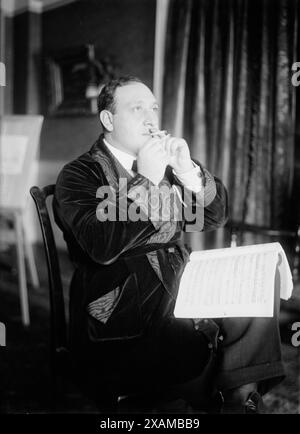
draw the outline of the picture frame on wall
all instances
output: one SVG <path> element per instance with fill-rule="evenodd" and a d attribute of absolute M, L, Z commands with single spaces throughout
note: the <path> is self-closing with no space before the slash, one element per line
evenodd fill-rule
<path fill-rule="evenodd" d="M 45 85 L 46 91 L 45 100 L 45 110 L 47 115 L 60 116 L 88 116 L 97 114 L 97 97 L 106 81 L 116 76 L 116 68 L 113 64 L 110 58 L 106 57 L 101 60 L 97 60 L 95 54 L 95 46 L 91 44 L 85 46 L 75 47 L 49 54 L 44 58 L 45 78 Z"/>

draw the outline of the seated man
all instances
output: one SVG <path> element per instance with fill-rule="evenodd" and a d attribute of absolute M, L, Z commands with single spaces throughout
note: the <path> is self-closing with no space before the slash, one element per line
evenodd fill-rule
<path fill-rule="evenodd" d="M 158 129 L 158 105 L 151 91 L 138 78 L 122 77 L 106 84 L 98 98 L 99 115 L 104 131 L 89 151 L 65 166 L 58 177 L 53 205 L 56 221 L 62 230 L 72 259 L 76 267 L 70 289 L 70 345 L 78 371 L 82 374 L 83 382 L 96 390 L 98 394 L 158 393 L 167 392 L 173 396 L 183 398 L 195 408 L 199 408 L 204 385 L 203 378 L 213 369 L 209 390 L 211 394 L 220 390 L 224 399 L 223 412 L 256 412 L 260 398 L 257 391 L 264 392 L 283 377 L 278 326 L 278 306 L 273 318 L 241 318 L 218 320 L 175 319 L 173 314 L 180 278 L 189 256 L 182 240 L 184 230 L 199 231 L 216 229 L 227 221 L 227 193 L 221 181 L 214 177 L 199 163 L 192 160 L 186 140 L 173 137 Z"/>

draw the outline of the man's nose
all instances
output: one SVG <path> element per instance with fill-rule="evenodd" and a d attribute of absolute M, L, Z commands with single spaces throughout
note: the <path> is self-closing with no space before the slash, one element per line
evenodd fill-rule
<path fill-rule="evenodd" d="M 157 117 L 155 113 L 151 110 L 149 110 L 145 115 L 144 124 L 147 126 L 152 127 L 157 126 Z"/>

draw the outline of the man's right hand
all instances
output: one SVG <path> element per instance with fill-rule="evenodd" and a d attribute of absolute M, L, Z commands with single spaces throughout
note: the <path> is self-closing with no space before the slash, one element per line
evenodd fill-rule
<path fill-rule="evenodd" d="M 137 163 L 138 173 L 139 173 L 146 177 L 156 185 L 163 179 L 167 164 L 168 164 L 168 155 L 165 149 L 164 144 L 164 140 L 151 137 L 142 148 L 141 148 L 137 157 Z"/>

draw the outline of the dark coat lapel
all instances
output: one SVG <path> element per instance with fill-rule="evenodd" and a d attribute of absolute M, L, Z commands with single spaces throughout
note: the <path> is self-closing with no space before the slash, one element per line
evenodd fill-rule
<path fill-rule="evenodd" d="M 97 161 L 100 164 L 109 184 L 117 190 L 120 177 L 121 178 L 126 178 L 129 182 L 132 178 L 132 177 L 113 155 L 103 141 L 103 137 L 102 134 L 91 149 L 90 153 L 93 159 Z M 168 280 L 168 269 L 170 265 L 167 258 L 168 254 L 159 250 L 155 250 L 146 253 L 147 258 L 150 265 L 160 280 L 171 297 L 174 298 L 173 291 Z M 148 244 L 166 244 L 172 239 L 176 232 L 177 228 L 177 222 L 166 222 L 161 226 L 160 230 L 149 239 Z M 169 179 L 171 175 L 171 168 L 167 167 L 166 176 L 162 182 L 166 185 L 171 186 Z"/>
<path fill-rule="evenodd" d="M 110 185 L 117 189 L 118 187 L 118 182 L 121 177 L 131 180 L 132 177 L 119 162 L 110 151 L 107 147 L 103 141 L 103 137 L 101 134 L 96 142 L 92 147 L 90 151 L 90 156 L 100 164 L 105 175 Z"/>

